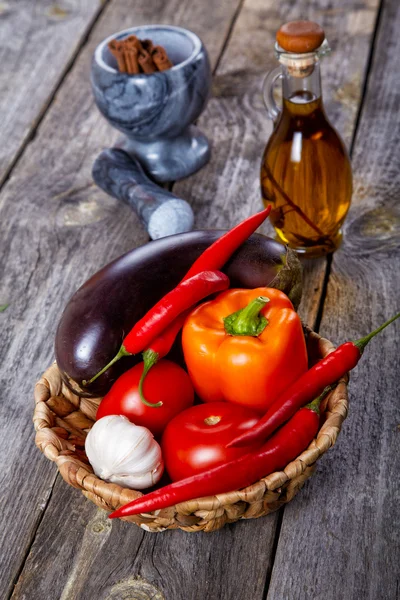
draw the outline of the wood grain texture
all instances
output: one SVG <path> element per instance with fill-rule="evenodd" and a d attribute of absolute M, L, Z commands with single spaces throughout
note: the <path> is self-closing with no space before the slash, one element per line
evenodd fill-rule
<path fill-rule="evenodd" d="M 0 185 L 35 128 L 70 63 L 100 10 L 103 3 L 99 0 L 91 2 L 81 2 L 77 0 L 62 0 L 57 3 L 53 0 L 13 0 L 0 3 L 0 62 L 1 66 L 0 89 Z"/>
<path fill-rule="evenodd" d="M 0 425 L 1 429 L 0 449 L 2 481 L 2 513 L 0 517 L 2 536 L 2 550 L 0 554 L 0 598 L 8 597 L 29 549 L 50 497 L 56 474 L 54 468 L 34 447 L 32 422 L 32 396 L 34 383 L 53 359 L 53 343 L 56 325 L 66 301 L 87 277 L 112 259 L 148 239 L 131 209 L 106 196 L 91 183 L 91 167 L 95 156 L 118 136 L 100 115 L 92 99 L 89 80 L 91 57 L 97 43 L 112 33 L 130 25 L 155 22 L 175 23 L 195 30 L 207 43 L 212 63 L 216 62 L 237 5 L 227 0 L 218 4 L 212 24 L 198 4 L 176 0 L 167 3 L 155 0 L 140 4 L 122 0 L 113 2 L 105 11 L 82 54 L 65 80 L 50 109 L 38 128 L 36 137 L 27 147 L 15 171 L 7 182 L 1 195 L 0 216 L 0 237 L 2 248 L 0 256 L 0 291 L 1 305 L 8 303 L 8 309 L 0 314 L 2 343 L 0 347 L 1 379 Z M 56 537 L 56 543 L 64 548 L 59 557 L 71 550 L 69 537 Z M 59 511 L 63 502 L 52 496 Z M 82 506 L 88 504 L 82 495 L 77 495 Z M 130 540 L 134 548 L 136 534 L 132 531 Z M 68 578 L 68 570 L 61 569 Z"/>
<path fill-rule="evenodd" d="M 400 581 L 399 562 L 400 492 L 398 477 L 400 466 L 399 398 L 400 366 L 398 347 L 400 323 L 396 322 L 371 342 L 350 381 L 350 415 L 335 449 L 325 457 L 307 489 L 285 511 L 268 600 L 284 598 L 299 599 L 394 600 L 399 599 Z M 353 204 L 345 226 L 345 243 L 334 257 L 320 332 L 338 342 L 361 337 L 399 311 L 400 285 L 400 213 L 398 199 L 400 180 L 400 163 L 398 149 L 400 130 L 398 111 L 400 99 L 400 83 L 395 76 L 400 48 L 398 33 L 400 25 L 400 5 L 394 0 L 384 3 L 368 87 L 357 135 L 353 158 L 355 178 L 355 190 Z"/>
<path fill-rule="evenodd" d="M 264 582 L 264 574 L 269 568 L 270 549 L 273 542 L 274 528 L 266 529 L 257 525 L 257 521 L 242 522 L 211 534 L 188 534 L 181 531 L 168 531 L 160 535 L 148 533 L 130 524 L 108 520 L 105 512 L 96 508 L 73 489 L 58 478 L 54 490 L 56 501 L 50 503 L 27 563 L 12 598 L 47 598 L 50 589 L 53 597 L 62 600 L 77 600 L 136 598 L 143 600 L 170 599 L 200 600 L 223 600 L 246 597 L 261 598 Z M 256 562 L 248 547 L 249 535 L 260 554 Z M 240 563 L 242 567 L 236 576 L 233 572 Z M 231 585 L 226 578 L 226 572 L 230 573 Z M 247 574 L 243 578 L 243 568 Z"/>
<path fill-rule="evenodd" d="M 141 5 L 115 0 L 105 12 L 88 44 L 61 89 L 3 193 L 0 224 L 4 250 L 0 258 L 1 282 L 0 303 L 10 302 L 10 307 L 0 316 L 4 341 L 0 348 L 0 360 L 4 366 L 1 389 L 6 396 L 0 406 L 3 433 L 0 448 L 8 488 L 3 487 L 1 526 L 5 541 L 1 559 L 0 595 L 8 592 L 32 540 L 36 537 L 13 598 L 43 598 L 53 588 L 65 599 L 88 598 L 102 594 L 104 598 L 119 598 L 126 592 L 140 597 L 137 586 L 150 598 L 164 597 L 176 600 L 233 600 L 240 596 L 261 599 L 271 563 L 271 551 L 277 517 L 237 524 L 211 535 L 174 532 L 152 536 L 126 523 L 114 523 L 99 540 L 89 527 L 104 528 L 105 518 L 76 491 L 59 481 L 52 491 L 55 470 L 33 446 L 31 394 L 34 382 L 51 361 L 55 327 L 66 300 L 91 273 L 126 250 L 147 240 L 144 232 L 129 209 L 91 186 L 90 170 L 94 157 L 104 145 L 112 144 L 116 136 L 93 106 L 88 80 L 90 57 L 96 43 L 107 35 L 132 23 L 167 22 L 187 26 L 201 35 L 215 64 L 237 6 L 226 0 L 206 10 L 203 3 L 152 0 Z M 302 15 L 315 16 L 305 0 L 294 7 L 287 1 L 277 10 L 274 3 L 251 0 L 241 12 L 216 79 L 215 96 L 201 122 L 214 142 L 214 154 L 211 165 L 197 176 L 176 186 L 177 191 L 191 200 L 198 215 L 197 226 L 229 226 L 259 208 L 258 161 L 270 130 L 258 92 L 262 74 L 272 66 L 272 35 L 282 21 Z M 363 75 L 359 60 L 365 65 L 369 36 L 361 36 L 355 42 L 349 34 L 347 48 L 355 53 L 354 70 L 361 69 L 357 96 L 346 96 L 341 108 L 353 123 Z M 357 15 L 367 5 L 348 1 L 324 17 L 333 29 L 342 26 L 352 9 Z M 311 309 L 318 301 L 318 285 L 312 280 L 313 293 L 307 294 Z M 249 62 L 249 74 L 243 66 L 243 56 Z M 354 75 L 350 61 L 344 71 Z M 255 38 L 263 45 L 254 51 Z M 374 3 L 368 11 L 373 22 Z M 19 504 L 13 508 L 18 489 Z M 323 279 L 319 272 L 314 277 L 319 282 Z M 349 75 L 340 80 L 344 87 Z M 346 135 L 344 119 L 341 132 Z"/>

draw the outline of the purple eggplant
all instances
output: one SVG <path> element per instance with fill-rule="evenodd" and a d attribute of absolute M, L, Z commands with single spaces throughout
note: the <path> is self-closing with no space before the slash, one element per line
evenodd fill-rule
<path fill-rule="evenodd" d="M 118 351 L 124 337 L 138 320 L 164 295 L 180 281 L 200 254 L 226 231 L 220 230 L 205 230 L 179 234 L 152 241 L 121 256 L 100 270 L 81 286 L 68 302 L 61 317 L 56 334 L 55 345 L 56 360 L 64 380 L 69 387 L 81 395 L 92 396 L 104 395 L 122 372 L 140 360 L 141 356 L 124 358 L 106 372 L 88 388 L 81 389 L 82 380 L 88 380 L 104 366 Z M 222 270 L 230 277 L 231 287 L 253 288 L 263 286 L 273 286 L 285 292 L 297 308 L 301 294 L 301 265 L 295 253 L 274 240 L 259 234 L 253 234 L 234 254 Z"/>

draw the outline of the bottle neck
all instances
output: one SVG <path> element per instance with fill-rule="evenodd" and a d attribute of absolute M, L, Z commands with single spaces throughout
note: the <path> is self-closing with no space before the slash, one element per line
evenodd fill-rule
<path fill-rule="evenodd" d="M 301 68 L 294 68 L 293 64 L 281 64 L 282 72 L 282 86 L 283 98 L 299 104 L 304 104 L 315 100 L 321 98 L 321 85 L 320 64 L 317 59 L 312 66 L 302 71 Z"/>

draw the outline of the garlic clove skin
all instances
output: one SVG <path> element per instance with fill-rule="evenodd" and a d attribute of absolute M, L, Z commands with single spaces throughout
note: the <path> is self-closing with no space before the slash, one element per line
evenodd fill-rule
<path fill-rule="evenodd" d="M 86 454 L 95 474 L 104 480 L 134 489 L 144 489 L 150 487 L 159 481 L 164 471 L 164 465 L 160 446 L 154 438 L 152 433 L 145 427 L 134 425 L 126 417 L 118 415 L 108 415 L 95 422 L 88 434 L 85 443 Z"/>

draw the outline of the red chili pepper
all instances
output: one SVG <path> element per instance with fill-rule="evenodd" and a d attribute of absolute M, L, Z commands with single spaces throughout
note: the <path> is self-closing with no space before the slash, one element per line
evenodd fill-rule
<path fill-rule="evenodd" d="M 149 346 L 154 339 L 158 336 L 184 311 L 211 294 L 227 289 L 229 285 L 229 279 L 223 272 L 210 270 L 201 272 L 182 282 L 175 288 L 167 294 L 149 310 L 143 318 L 139 320 L 124 339 L 120 349 L 116 356 L 100 371 L 87 382 L 83 381 L 83 385 L 88 385 L 92 383 L 113 364 L 123 357 L 139 353 Z"/>
<path fill-rule="evenodd" d="M 204 251 L 200 256 L 193 264 L 181 282 L 182 283 L 195 275 L 205 271 L 219 270 L 240 246 L 264 221 L 268 216 L 271 210 L 271 204 L 266 209 L 247 218 L 225 234 Z M 126 337 L 116 357 L 103 369 L 88 381 L 83 381 L 83 387 L 92 383 L 113 364 L 123 357 L 133 354 L 135 352 L 126 351 L 126 341 Z M 127 337 L 134 333 L 135 326 Z M 151 339 L 156 343 L 154 334 Z M 144 316 L 144 318 L 151 313 L 153 309 Z M 176 330 L 175 338 L 179 330 Z M 143 346 L 140 351 L 147 347 Z"/>
<path fill-rule="evenodd" d="M 194 263 L 183 279 L 184 281 L 202 271 L 220 269 L 240 246 L 262 223 L 268 216 L 271 210 L 270 204 L 266 209 L 256 214 L 251 216 L 236 226 L 225 234 L 204 251 Z M 145 351 L 143 355 L 145 365 L 141 379 L 139 391 L 143 402 L 147 402 L 143 396 L 142 389 L 144 380 L 149 370 L 159 359 L 168 353 L 180 329 L 183 325 L 184 320 L 183 318 L 180 327 L 172 328 L 168 333 L 170 344 L 167 351 L 163 354 L 158 352 L 159 356 L 155 357 L 150 351 L 159 343 L 157 339 L 153 340 L 151 348 Z M 160 343 L 162 347 L 164 343 L 161 339 Z"/>
<path fill-rule="evenodd" d="M 319 404 L 331 389 L 323 391 L 320 397 L 306 407 L 297 412 L 279 431 L 258 450 L 247 454 L 199 474 L 181 480 L 154 491 L 123 506 L 110 514 L 109 518 L 127 517 L 131 515 L 150 512 L 196 498 L 228 492 L 246 487 L 273 472 L 283 468 L 305 450 L 316 434 L 319 428 Z"/>
<path fill-rule="evenodd" d="M 220 269 L 232 255 L 264 221 L 268 216 L 271 210 L 270 204 L 266 209 L 246 219 L 225 234 L 204 251 L 194 263 L 183 279 L 184 281 L 196 274 L 205 270 L 210 270 Z M 171 342 L 167 352 L 156 358 L 150 352 L 144 356 L 145 365 L 141 381 L 141 390 L 148 371 L 161 357 L 165 356 L 172 346 L 176 336 L 183 325 L 183 318 L 181 326 L 176 328 L 174 338 L 172 330 L 167 334 L 171 338 Z M 156 338 L 152 343 L 153 345 L 159 343 Z M 142 401 L 146 402 L 141 392 Z"/>
<path fill-rule="evenodd" d="M 204 270 L 220 270 L 232 255 L 256 230 L 265 220 L 269 216 L 271 209 L 271 204 L 266 209 L 249 217 L 243 221 L 226 233 L 205 250 L 193 264 L 185 276 L 183 281 Z"/>
<path fill-rule="evenodd" d="M 349 371 L 355 367 L 359 361 L 367 344 L 374 336 L 399 317 L 399 313 L 367 336 L 354 342 L 347 342 L 339 346 L 336 350 L 320 361 L 293 383 L 270 407 L 265 414 L 255 426 L 236 438 L 226 446 L 231 447 L 239 447 L 263 441 L 286 421 L 302 406 L 318 394 L 327 386 L 337 381 Z"/>

